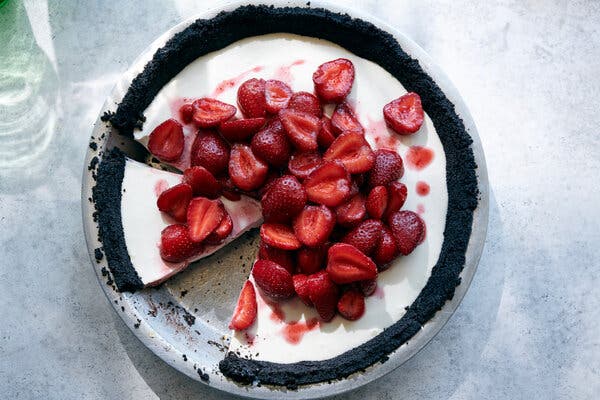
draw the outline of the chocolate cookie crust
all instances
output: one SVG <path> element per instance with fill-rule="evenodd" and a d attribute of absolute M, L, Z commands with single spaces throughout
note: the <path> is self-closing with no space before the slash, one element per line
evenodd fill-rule
<path fill-rule="evenodd" d="M 153 58 L 133 81 L 130 88 L 110 121 L 122 134 L 130 136 L 143 120 L 143 112 L 162 88 L 185 67 L 200 56 L 223 48 L 243 38 L 272 33 L 283 32 L 315 37 L 331 41 L 362 57 L 378 64 L 398 79 L 407 90 L 419 93 L 425 111 L 432 120 L 442 143 L 446 157 L 446 180 L 448 192 L 448 206 L 443 243 L 439 258 L 426 285 L 403 317 L 376 337 L 356 348 L 329 360 L 283 364 L 244 359 L 230 352 L 220 364 L 220 370 L 225 376 L 244 384 L 260 383 L 294 388 L 301 385 L 343 378 L 377 363 L 386 361 L 389 354 L 414 336 L 429 319 L 453 296 L 463 268 L 473 220 L 473 210 L 477 207 L 478 185 L 475 169 L 476 165 L 471 147 L 472 141 L 453 105 L 429 75 L 424 72 L 418 62 L 405 53 L 393 36 L 362 20 L 320 9 L 302 8 L 277 8 L 270 6 L 244 6 L 230 12 L 223 12 L 209 20 L 198 20 L 169 40 L 165 46 L 157 51 Z"/>

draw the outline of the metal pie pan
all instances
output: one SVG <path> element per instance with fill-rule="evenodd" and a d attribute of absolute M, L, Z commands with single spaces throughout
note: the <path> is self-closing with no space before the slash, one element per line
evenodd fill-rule
<path fill-rule="evenodd" d="M 94 219 L 94 205 L 89 201 L 95 181 L 88 165 L 105 149 L 118 145 L 134 158 L 140 154 L 139 146 L 120 137 L 116 131 L 100 120 L 100 116 L 121 101 L 132 80 L 165 42 L 199 18 L 211 18 L 221 11 L 230 11 L 249 2 L 239 1 L 195 16 L 166 31 L 141 54 L 119 80 L 104 104 L 92 133 L 92 138 L 98 145 L 98 150 L 89 149 L 86 156 L 82 187 L 83 222 L 89 254 L 103 290 L 118 314 L 135 335 L 152 351 L 167 363 L 181 372 L 216 389 L 246 397 L 269 399 L 279 398 L 284 395 L 288 398 L 320 398 L 354 390 L 396 369 L 423 348 L 441 329 L 457 308 L 468 288 L 475 272 L 484 246 L 488 220 L 488 184 L 485 158 L 474 122 L 459 94 L 449 80 L 418 45 L 389 25 L 366 14 L 324 2 L 311 2 L 311 7 L 321 7 L 368 21 L 393 35 L 406 53 L 418 60 L 421 66 L 435 81 L 454 105 L 473 141 L 472 146 L 476 161 L 480 196 L 478 206 L 474 212 L 473 225 L 460 285 L 456 287 L 453 298 L 409 341 L 390 354 L 388 362 L 375 364 L 366 370 L 337 381 L 302 386 L 296 390 L 265 386 L 242 386 L 219 374 L 218 364 L 224 357 L 226 349 L 224 338 L 229 332 L 227 325 L 241 286 L 249 274 L 256 248 L 256 234 L 248 234 L 210 257 L 201 261 L 157 288 L 144 290 L 134 293 L 119 293 L 114 288 L 107 273 L 106 257 L 96 261 L 95 250 L 102 246 L 98 239 L 98 226 Z M 306 7 L 306 1 L 266 1 L 259 4 Z"/>

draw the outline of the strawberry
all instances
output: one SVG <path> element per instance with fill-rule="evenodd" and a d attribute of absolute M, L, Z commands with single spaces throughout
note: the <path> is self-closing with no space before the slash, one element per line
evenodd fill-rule
<path fill-rule="evenodd" d="M 222 203 L 220 200 L 212 200 L 202 197 L 198 197 L 191 200 L 188 207 L 187 216 L 188 231 L 190 239 L 194 242 L 202 242 L 219 226 L 226 212 Z"/>
<path fill-rule="evenodd" d="M 385 220 L 388 220 L 390 215 L 395 212 L 400 210 L 404 204 L 406 200 L 408 194 L 406 185 L 397 181 L 395 181 L 390 183 L 387 187 L 388 193 L 388 205 L 385 212 L 384 217 Z"/>
<path fill-rule="evenodd" d="M 219 131 L 224 138 L 231 142 L 242 142 L 251 137 L 263 127 L 266 121 L 265 118 L 260 117 L 258 118 L 252 118 L 232 120 L 222 122 L 219 126 Z"/>
<path fill-rule="evenodd" d="M 298 111 L 310 114 L 320 118 L 322 115 L 322 111 L 320 102 L 317 97 L 310 93 L 306 92 L 298 92 L 293 94 L 288 104 L 287 108 L 289 109 Z"/>
<path fill-rule="evenodd" d="M 315 307 L 322 320 L 329 321 L 335 316 L 337 303 L 339 295 L 339 290 L 336 284 L 332 280 L 326 271 L 320 271 L 309 276 L 307 280 L 309 298 L 311 302 Z"/>
<path fill-rule="evenodd" d="M 166 213 L 172 217 L 178 222 L 185 222 L 186 220 L 188 204 L 192 198 L 192 188 L 187 183 L 181 183 L 166 190 L 161 193 L 157 200 L 157 206 L 159 210 Z"/>
<path fill-rule="evenodd" d="M 271 121 L 252 138 L 251 145 L 253 152 L 260 158 L 269 164 L 279 168 L 286 165 L 291 155 L 291 145 L 287 137 L 286 133 L 280 120 L 276 118 Z"/>
<path fill-rule="evenodd" d="M 369 214 L 372 218 L 378 219 L 382 218 L 387 208 L 388 204 L 388 192 L 385 186 L 376 186 L 370 191 L 366 201 L 366 209 Z"/>
<path fill-rule="evenodd" d="M 191 153 L 191 166 L 201 166 L 205 168 L 215 176 L 217 176 L 224 172 L 228 165 L 230 156 L 230 148 L 226 141 L 218 134 L 212 131 L 199 131 L 192 146 Z"/>
<path fill-rule="evenodd" d="M 160 159 L 168 162 L 177 160 L 180 158 L 184 148 L 184 137 L 182 125 L 174 119 L 169 119 L 162 123 L 153 130 L 149 136 L 148 149 L 153 155 Z"/>
<path fill-rule="evenodd" d="M 319 131 L 317 135 L 317 142 L 319 147 L 324 150 L 328 149 L 335 140 L 335 136 L 332 129 L 331 120 L 326 115 L 321 118 L 320 124 Z"/>
<path fill-rule="evenodd" d="M 279 249 L 275 247 L 270 246 L 261 241 L 259 246 L 258 259 L 270 260 L 278 264 L 287 270 L 291 274 L 293 274 L 295 270 L 294 253 L 289 251 Z"/>
<path fill-rule="evenodd" d="M 245 191 L 251 191 L 257 189 L 265 182 L 268 171 L 268 165 L 254 155 L 250 146 L 238 143 L 233 145 L 229 162 L 229 174 L 234 185 L 238 188 Z"/>
<path fill-rule="evenodd" d="M 252 275 L 257 285 L 265 295 L 274 300 L 280 300 L 292 297 L 295 293 L 292 275 L 284 268 L 275 262 L 267 260 L 257 260 L 252 270 Z"/>
<path fill-rule="evenodd" d="M 222 196 L 231 201 L 240 201 L 241 197 L 240 191 L 235 187 L 230 177 L 222 177 L 219 181 L 222 185 L 223 189 Z"/>
<path fill-rule="evenodd" d="M 272 114 L 277 114 L 281 110 L 287 107 L 293 93 L 290 87 L 285 83 L 281 81 L 277 80 L 267 80 L 265 84 L 265 89 L 266 111 Z"/>
<path fill-rule="evenodd" d="M 261 199 L 275 181 L 281 177 L 280 173 L 277 171 L 273 169 L 269 169 L 267 176 L 263 185 L 256 191 L 257 193 L 257 199 Z"/>
<path fill-rule="evenodd" d="M 243 115 L 248 118 L 264 117 L 266 110 L 265 87 L 265 80 L 253 78 L 242 83 L 237 92 L 237 99 L 238 105 Z"/>
<path fill-rule="evenodd" d="M 325 264 L 324 263 L 327 251 L 327 246 L 320 246 L 322 247 L 309 248 L 305 247 L 299 250 L 298 251 L 296 257 L 297 263 L 296 261 L 298 272 L 305 274 L 310 274 L 315 273 L 324 268 Z"/>
<path fill-rule="evenodd" d="M 322 164 L 322 158 L 318 152 L 311 152 L 307 153 L 297 153 L 293 154 L 288 164 L 288 170 L 295 176 L 300 179 L 304 180 L 315 170 Z"/>
<path fill-rule="evenodd" d="M 184 124 L 188 124 L 192 122 L 193 118 L 193 111 L 194 113 L 193 105 L 190 103 L 186 103 L 181 106 L 179 110 L 179 115 L 181 120 Z"/>
<path fill-rule="evenodd" d="M 269 223 L 264 223 L 260 229 L 260 237 L 267 245 L 284 250 L 298 250 L 302 245 L 301 243 L 295 235 L 293 230 L 288 225 Z"/>
<path fill-rule="evenodd" d="M 231 233 L 233 229 L 233 222 L 229 214 L 230 213 L 225 212 L 225 214 L 217 228 L 205 239 L 205 243 L 211 245 L 217 245 L 223 242 Z"/>
<path fill-rule="evenodd" d="M 403 162 L 400 156 L 394 151 L 383 149 L 375 151 L 375 161 L 368 178 L 368 184 L 370 188 L 377 186 L 385 186 L 392 182 L 402 178 L 404 171 Z"/>
<path fill-rule="evenodd" d="M 404 255 L 408 255 L 424 240 L 425 232 L 425 224 L 419 215 L 411 211 L 399 211 L 392 214 L 389 219 L 389 225 L 394 235 L 399 251 Z"/>
<path fill-rule="evenodd" d="M 266 222 L 286 222 L 290 221 L 303 210 L 307 200 L 307 195 L 305 189 L 295 177 L 291 175 L 285 175 L 273 182 L 265 193 L 261 200 L 263 215 Z"/>
<path fill-rule="evenodd" d="M 333 281 L 338 284 L 345 284 L 363 280 L 374 279 L 377 277 L 377 270 L 376 266 L 372 260 L 355 247 L 351 245 L 343 243 L 335 243 L 328 251 L 328 260 L 326 270 Z"/>
<path fill-rule="evenodd" d="M 396 258 L 400 253 L 395 238 L 391 229 L 384 225 L 378 242 L 373 254 L 373 259 L 377 265 L 379 271 L 383 271 L 389 267 L 388 264 Z"/>
<path fill-rule="evenodd" d="M 193 166 L 185 170 L 183 175 L 182 182 L 188 184 L 191 188 L 194 196 L 201 196 L 214 199 L 220 196 L 222 191 L 222 184 L 208 170 L 201 166 Z"/>
<path fill-rule="evenodd" d="M 338 135 L 347 132 L 355 132 L 360 134 L 364 134 L 364 129 L 360 123 L 354 112 L 349 105 L 345 102 L 344 102 L 337 105 L 332 115 L 331 120 L 333 132 Z"/>
<path fill-rule="evenodd" d="M 292 144 L 299 150 L 303 152 L 315 151 L 318 147 L 317 140 L 317 134 L 319 130 L 319 118 L 313 115 L 303 112 L 287 108 L 279 112 L 279 116 L 288 137 Z"/>
<path fill-rule="evenodd" d="M 228 328 L 240 331 L 249 328 L 255 321 L 257 314 L 257 305 L 255 289 L 251 281 L 246 281 L 241 291 L 230 323 Z"/>
<path fill-rule="evenodd" d="M 297 274 L 293 276 L 293 282 L 295 291 L 298 296 L 302 301 L 302 302 L 308 306 L 313 306 L 313 305 L 310 299 L 309 290 L 310 290 L 308 282 L 308 276 L 304 274 Z"/>
<path fill-rule="evenodd" d="M 373 167 L 375 156 L 370 146 L 365 139 L 364 135 L 360 133 L 350 131 L 343 133 L 337 137 L 324 154 L 323 159 L 327 161 L 339 160 L 350 174 L 355 174 L 367 172 Z"/>
<path fill-rule="evenodd" d="M 343 203 L 349 197 L 350 189 L 350 179 L 349 175 L 344 167 L 341 163 L 329 161 L 323 164 L 311 173 L 304 183 L 309 200 L 330 207 L 335 207 Z"/>
<path fill-rule="evenodd" d="M 198 127 L 203 128 L 208 128 L 217 126 L 222 122 L 226 121 L 233 117 L 237 111 L 236 107 L 218 100 L 209 98 L 203 98 L 196 100 L 192 103 L 193 111 L 193 120 Z"/>
<path fill-rule="evenodd" d="M 325 206 L 306 206 L 295 219 L 293 226 L 296 237 L 306 246 L 313 247 L 321 245 L 325 243 L 332 232 L 335 225 L 335 217 L 331 210 Z"/>
<path fill-rule="evenodd" d="M 161 233 L 160 255 L 164 261 L 176 263 L 183 262 L 197 253 L 202 250 L 203 245 L 198 243 L 193 242 L 189 236 L 187 227 L 182 224 L 168 225 Z"/>
<path fill-rule="evenodd" d="M 359 319 L 363 315 L 365 311 L 365 301 L 364 297 L 362 293 L 356 290 L 348 290 L 341 296 L 337 304 L 337 309 L 340 315 L 346 319 L 352 321 Z"/>
<path fill-rule="evenodd" d="M 374 293 L 377 288 L 377 281 L 376 279 L 372 279 L 370 280 L 366 280 L 358 282 L 358 286 L 360 290 L 365 297 L 368 297 L 374 294 Z"/>
<path fill-rule="evenodd" d="M 362 194 L 358 193 L 349 200 L 336 208 L 336 215 L 337 223 L 342 226 L 348 228 L 356 226 L 360 222 L 364 220 L 366 216 L 365 200 Z"/>
<path fill-rule="evenodd" d="M 354 81 L 355 73 L 354 67 L 351 61 L 343 58 L 339 58 L 320 65 L 314 73 L 312 78 L 314 83 L 315 91 L 321 100 L 328 102 L 340 103 L 344 100 L 351 90 Z"/>
<path fill-rule="evenodd" d="M 384 118 L 388 126 L 397 133 L 401 135 L 409 135 L 418 131 L 422 125 L 424 120 L 424 114 L 421 102 L 420 96 L 414 92 L 410 92 L 392 101 L 384 106 L 383 111 Z"/>
<path fill-rule="evenodd" d="M 376 247 L 379 241 L 383 225 L 380 221 L 371 219 L 369 219 L 362 222 L 345 235 L 342 242 L 352 245 L 366 255 L 370 255 Z"/>

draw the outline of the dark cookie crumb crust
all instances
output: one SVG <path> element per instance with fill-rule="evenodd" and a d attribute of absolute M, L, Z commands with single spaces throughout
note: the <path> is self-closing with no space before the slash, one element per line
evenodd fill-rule
<path fill-rule="evenodd" d="M 247 37 L 280 32 L 284 32 L 321 38 L 336 43 L 359 56 L 377 63 L 400 81 L 407 90 L 419 93 L 425 110 L 433 122 L 444 148 L 447 166 L 448 208 L 443 244 L 439 258 L 425 287 L 403 317 L 376 337 L 356 348 L 329 360 L 283 364 L 243 359 L 230 352 L 220 364 L 220 370 L 225 376 L 244 384 L 258 383 L 285 386 L 292 388 L 306 384 L 340 379 L 367 368 L 377 362 L 386 362 L 389 354 L 414 336 L 421 328 L 454 294 L 455 287 L 459 284 L 471 231 L 474 210 L 477 206 L 478 187 L 474 157 L 470 146 L 472 141 L 454 107 L 430 76 L 423 71 L 418 62 L 406 54 L 391 35 L 364 21 L 321 9 L 299 8 L 277 8 L 266 6 L 243 6 L 231 12 L 223 12 L 209 20 L 198 20 L 176 35 L 162 48 L 157 51 L 152 59 L 135 79 L 115 113 L 105 115 L 121 134 L 130 135 L 143 120 L 142 114 L 161 88 L 196 58 Z M 110 245 L 122 246 L 105 242 L 104 247 L 110 262 Z M 106 224 L 100 212 L 101 232 Z M 100 174 L 108 169 L 101 165 Z M 119 198 L 121 193 L 111 193 Z"/>

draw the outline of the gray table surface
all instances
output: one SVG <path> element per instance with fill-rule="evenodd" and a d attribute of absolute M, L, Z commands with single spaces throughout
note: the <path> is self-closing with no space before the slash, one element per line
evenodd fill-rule
<path fill-rule="evenodd" d="M 535 399 L 539 398 L 592 399 L 600 394 L 600 210 L 599 176 L 600 166 L 600 1 L 378 1 L 343 2 L 369 12 L 395 26 L 419 43 L 448 74 L 469 106 L 480 133 L 487 158 L 491 191 L 489 232 L 479 269 L 461 306 L 440 334 L 419 354 L 391 374 L 343 398 L 380 399 Z M 172 370 L 144 347 L 126 328 L 107 301 L 90 266 L 82 231 L 80 191 L 84 152 L 98 111 L 118 76 L 155 37 L 184 18 L 218 4 L 214 2 L 147 0 L 134 2 L 11 0 L 0 13 L 0 399 L 179 399 L 213 399 L 226 397 Z"/>

